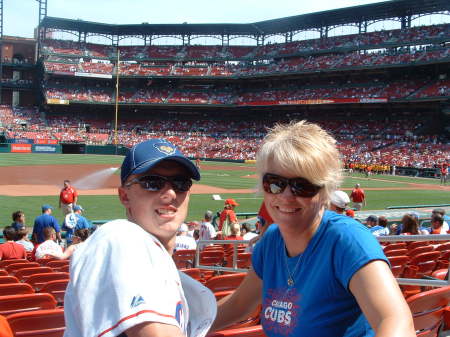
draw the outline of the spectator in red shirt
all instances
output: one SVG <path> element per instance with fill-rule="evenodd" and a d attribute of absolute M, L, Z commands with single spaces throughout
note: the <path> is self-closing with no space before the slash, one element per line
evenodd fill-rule
<path fill-rule="evenodd" d="M 6 226 L 3 231 L 3 235 L 6 242 L 0 245 L 0 260 L 19 259 L 26 259 L 27 255 L 24 246 L 21 245 L 14 242 L 17 234 L 15 230 L 12 226 Z"/>
<path fill-rule="evenodd" d="M 73 212 L 73 208 L 77 203 L 78 194 L 75 188 L 70 185 L 70 181 L 68 180 L 64 180 L 64 188 L 61 190 L 59 198 L 59 208 L 62 208 L 62 211 L 64 215 L 66 215 Z"/>
<path fill-rule="evenodd" d="M 233 199 L 226 199 L 225 201 L 224 210 L 220 213 L 219 222 L 219 231 L 223 232 L 222 233 L 222 236 L 225 237 L 229 236 L 231 232 L 231 224 L 238 221 L 235 213 L 234 210 L 235 206 L 239 206 L 239 204 Z"/>
<path fill-rule="evenodd" d="M 362 210 L 360 209 L 364 206 L 366 206 L 366 202 L 364 190 L 360 188 L 360 184 L 356 184 L 350 196 L 351 201 L 353 202 L 353 208 L 357 211 Z"/>

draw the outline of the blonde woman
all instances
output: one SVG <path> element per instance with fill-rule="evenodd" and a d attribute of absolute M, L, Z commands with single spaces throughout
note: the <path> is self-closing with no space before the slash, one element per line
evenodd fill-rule
<path fill-rule="evenodd" d="M 249 271 L 241 286 L 229 297 L 219 302 L 217 318 L 213 326 L 213 330 L 224 328 L 232 323 L 247 318 L 258 304 L 262 303 L 261 322 L 266 336 L 390 336 L 415 336 L 411 314 L 379 244 L 368 230 L 352 218 L 326 210 L 332 192 L 337 189 L 341 180 L 341 165 L 334 138 L 317 125 L 303 121 L 286 125 L 277 125 L 268 134 L 264 140 L 257 156 L 257 170 L 266 208 L 274 222 L 255 246 L 252 257 L 253 269 Z"/>

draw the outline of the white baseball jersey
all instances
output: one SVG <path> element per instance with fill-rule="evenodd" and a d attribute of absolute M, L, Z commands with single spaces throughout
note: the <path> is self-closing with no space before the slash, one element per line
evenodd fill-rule
<path fill-rule="evenodd" d="M 73 255 L 70 267 L 71 278 L 65 294 L 65 316 L 66 326 L 65 337 L 113 337 L 142 322 L 158 322 L 178 326 L 184 334 L 188 336 L 188 327 L 189 311 L 177 269 L 170 255 L 158 240 L 139 226 L 126 220 L 115 220 L 101 226 Z"/>
<path fill-rule="evenodd" d="M 197 248 L 197 244 L 194 238 L 190 236 L 182 235 L 180 235 L 176 237 L 175 250 L 194 250 Z"/>
<path fill-rule="evenodd" d="M 38 259 L 44 258 L 47 254 L 51 254 L 53 256 L 59 256 L 63 254 L 63 252 L 62 247 L 52 240 L 46 240 L 38 246 L 35 253 L 35 257 Z"/>

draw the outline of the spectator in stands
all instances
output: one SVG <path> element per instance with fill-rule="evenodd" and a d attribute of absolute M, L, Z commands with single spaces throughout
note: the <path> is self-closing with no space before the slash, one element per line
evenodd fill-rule
<path fill-rule="evenodd" d="M 174 251 L 181 250 L 192 250 L 196 249 L 197 245 L 196 241 L 193 237 L 193 236 L 188 235 L 188 227 L 187 225 L 183 223 L 178 230 L 178 233 L 176 237 Z"/>
<path fill-rule="evenodd" d="M 436 214 L 438 214 L 442 216 L 443 218 L 443 227 L 446 232 L 447 232 L 450 230 L 449 226 L 448 221 L 450 221 L 450 217 L 446 215 L 445 216 L 446 212 L 445 209 L 441 208 L 437 208 L 432 210 L 432 216 Z"/>
<path fill-rule="evenodd" d="M 350 198 L 353 203 L 353 207 L 356 211 L 360 211 L 364 205 L 365 207 L 366 205 L 366 200 L 364 190 L 361 188 L 359 182 L 352 191 Z"/>
<path fill-rule="evenodd" d="M 242 225 L 242 229 L 245 230 L 245 234 L 242 236 L 244 241 L 245 240 L 248 241 L 258 236 L 258 234 L 253 230 L 252 229 L 251 225 L 247 223 L 243 223 Z"/>
<path fill-rule="evenodd" d="M 64 215 L 64 216 L 72 212 L 73 212 L 73 206 L 77 204 L 78 196 L 78 194 L 76 190 L 72 185 L 71 187 L 70 180 L 65 179 L 63 185 L 64 183 L 64 186 L 60 193 L 59 198 L 59 208 L 61 208 Z"/>
<path fill-rule="evenodd" d="M 32 236 L 33 242 L 39 244 L 45 241 L 44 232 L 43 232 L 46 227 L 51 227 L 55 229 L 58 242 L 61 241 L 60 227 L 56 218 L 52 214 L 53 207 L 47 204 L 46 204 L 41 207 L 43 213 L 35 219 L 34 223 Z"/>
<path fill-rule="evenodd" d="M 54 256 L 57 255 L 62 255 L 63 251 L 62 247 L 56 242 L 57 238 L 56 232 L 53 227 L 45 227 L 43 230 L 43 235 L 46 240 L 34 248 L 35 249 L 32 255 L 35 259 L 40 259 L 45 257 L 48 255 Z"/>
<path fill-rule="evenodd" d="M 83 229 L 84 228 L 89 229 L 93 226 L 90 223 L 82 214 L 84 210 L 81 205 L 73 205 L 73 212 L 66 215 L 62 227 L 63 230 L 66 230 L 66 237 L 65 235 L 67 246 L 72 245 L 72 237 L 75 231 L 79 229 Z"/>
<path fill-rule="evenodd" d="M 47 255 L 54 257 L 58 259 L 69 259 L 73 254 L 86 240 L 89 236 L 90 234 L 90 230 L 85 228 L 81 229 L 77 229 L 72 237 L 73 241 L 73 245 L 72 243 L 62 254 L 58 253 L 48 252 Z"/>
<path fill-rule="evenodd" d="M 416 217 L 411 214 L 406 214 L 402 217 L 401 224 L 401 230 L 400 235 L 416 235 L 420 234 L 418 220 L 417 222 Z"/>
<path fill-rule="evenodd" d="M 20 211 L 14 211 L 16 212 L 12 213 L 12 219 L 13 221 L 11 225 L 17 232 L 21 229 L 25 228 L 25 216 L 24 212 L 19 210 Z"/>
<path fill-rule="evenodd" d="M 379 244 L 366 228 L 351 218 L 338 215 L 325 209 L 331 193 L 340 182 L 342 169 L 334 138 L 317 125 L 303 121 L 286 125 L 277 125 L 268 134 L 261 145 L 257 158 L 257 167 L 266 207 L 274 222 L 254 248 L 252 261 L 253 267 L 233 294 L 219 301 L 217 318 L 212 330 L 223 328 L 234 322 L 243 320 L 262 302 L 261 322 L 266 336 L 313 336 L 319 334 L 325 336 L 342 336 L 351 335 L 360 336 L 377 334 L 389 336 L 415 336 L 411 313 L 389 268 L 389 264 Z"/>
<path fill-rule="evenodd" d="M 215 229 L 211 222 L 212 222 L 213 216 L 213 212 L 209 210 L 208 209 L 205 213 L 204 218 L 200 226 L 199 237 L 200 240 L 211 240 L 215 239 L 217 234 Z M 210 244 L 205 244 L 200 246 L 200 249 L 202 249 L 206 246 L 212 245 Z"/>
<path fill-rule="evenodd" d="M 199 283 L 178 272 L 171 256 L 174 250 L 177 231 L 187 214 L 192 179 L 199 180 L 201 175 L 194 164 L 171 143 L 163 139 L 152 139 L 138 144 L 129 150 L 121 166 L 121 185 L 118 189 L 119 198 L 126 211 L 127 220 L 115 220 L 103 225 L 93 233 L 86 244 L 80 247 L 72 257 L 70 265 L 71 280 L 66 290 L 65 303 L 66 334 L 70 336 L 87 337 L 108 334 L 112 336 L 166 336 L 180 337 L 188 335 L 188 324 L 190 331 L 197 331 L 197 335 L 205 335 L 213 319 L 211 311 L 206 310 L 215 300 L 214 295 Z M 86 289 L 90 290 L 90 295 L 86 297 Z M 184 291 L 185 286 L 189 286 L 189 291 Z"/>
<path fill-rule="evenodd" d="M 444 227 L 443 224 L 444 220 L 443 217 L 439 214 L 433 214 L 431 218 L 431 228 L 429 229 L 429 233 L 432 234 L 447 234 L 447 232 Z"/>
<path fill-rule="evenodd" d="M 369 218 L 374 217 L 375 219 L 372 226 L 371 225 L 369 229 L 374 236 L 385 236 L 389 235 L 390 232 L 388 226 L 388 221 L 386 217 L 384 216 L 377 217 L 375 216 L 369 216 Z"/>
<path fill-rule="evenodd" d="M 220 213 L 219 222 L 219 231 L 221 231 L 222 235 L 224 238 L 230 235 L 231 233 L 231 224 L 238 221 L 235 213 L 234 211 L 235 207 L 240 205 L 233 199 L 226 199 L 225 201 L 224 210 Z"/>
<path fill-rule="evenodd" d="M 3 235 L 5 242 L 0 245 L 0 260 L 19 259 L 26 259 L 27 255 L 24 246 L 15 242 L 14 242 L 17 234 L 15 230 L 12 226 L 6 226 L 3 231 Z"/>
<path fill-rule="evenodd" d="M 347 206 L 350 202 L 350 200 L 347 194 L 343 191 L 339 190 L 335 191 L 331 194 L 330 199 L 329 210 L 333 211 L 339 214 L 344 214 L 344 212 Z"/>
<path fill-rule="evenodd" d="M 21 229 L 17 232 L 16 240 L 17 239 L 16 243 L 23 245 L 26 251 L 28 252 L 32 252 L 34 248 L 34 246 L 32 242 L 28 239 L 28 230 L 26 227 Z"/>

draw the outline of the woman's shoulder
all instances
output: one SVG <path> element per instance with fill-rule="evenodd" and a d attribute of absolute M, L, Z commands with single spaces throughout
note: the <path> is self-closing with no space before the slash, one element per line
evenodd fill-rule
<path fill-rule="evenodd" d="M 346 236 L 357 237 L 361 235 L 372 235 L 366 226 L 354 219 L 345 215 L 338 214 L 334 212 L 330 211 L 326 211 L 324 215 L 323 221 L 323 225 L 325 225 L 326 232 L 341 236 Z"/>

